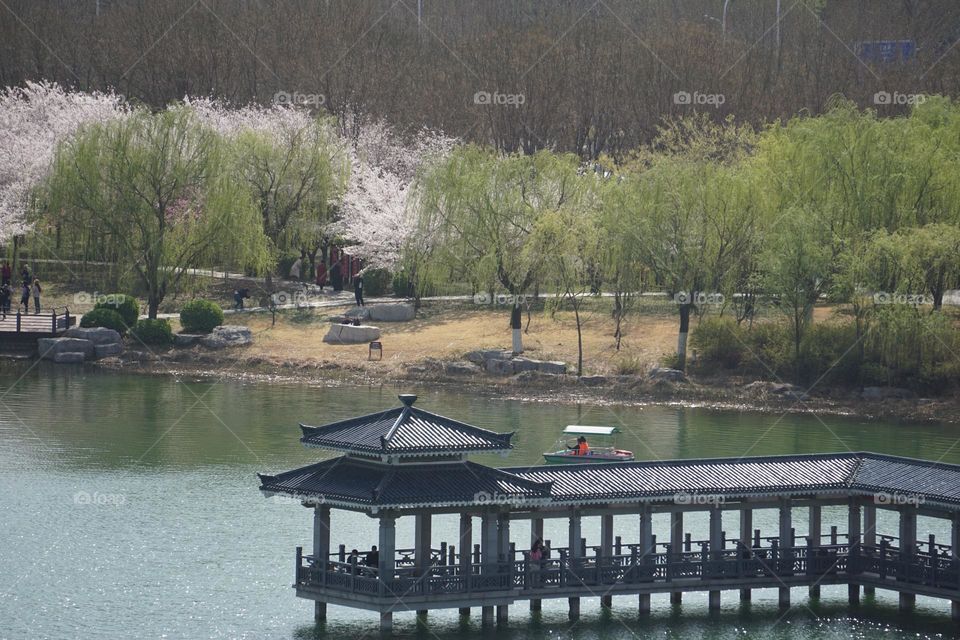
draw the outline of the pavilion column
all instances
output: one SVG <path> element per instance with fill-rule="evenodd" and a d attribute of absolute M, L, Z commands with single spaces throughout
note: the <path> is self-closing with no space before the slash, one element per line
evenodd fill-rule
<path fill-rule="evenodd" d="M 326 571 L 326 563 L 329 559 L 330 541 L 330 506 L 320 505 L 314 508 L 313 529 L 313 554 L 315 566 L 319 567 L 321 571 Z M 314 602 L 315 610 L 315 620 L 319 622 L 326 619 L 327 609 L 327 603 L 319 600 Z"/>
<path fill-rule="evenodd" d="M 613 515 L 602 515 L 600 525 L 600 559 L 598 562 L 598 568 L 603 565 L 610 565 L 613 554 L 613 529 L 614 519 Z M 605 594 L 601 596 L 601 607 L 612 608 L 612 595 Z"/>
<path fill-rule="evenodd" d="M 530 547 L 531 549 L 537 540 L 543 541 L 544 523 L 543 518 L 533 518 L 531 521 L 531 534 Z M 541 599 L 530 599 L 530 612 L 539 612 L 542 608 L 542 603 Z"/>
<path fill-rule="evenodd" d="M 792 503 L 789 499 L 785 499 L 780 502 L 779 511 L 779 523 L 780 565 L 778 573 L 785 571 L 792 565 L 793 551 L 794 544 L 792 526 Z M 778 603 L 780 608 L 790 608 L 790 588 L 786 586 L 781 586 L 778 591 Z"/>
<path fill-rule="evenodd" d="M 859 501 L 855 498 L 851 498 L 849 502 L 848 515 L 848 538 L 849 552 L 850 556 L 854 556 L 859 555 L 860 551 L 861 535 L 861 506 Z M 855 605 L 859 604 L 860 598 L 860 592 L 859 585 L 851 583 L 848 586 L 848 600 L 851 605 Z M 848 574 L 852 573 L 848 567 Z M 852 579 L 852 575 L 848 576 Z"/>
<path fill-rule="evenodd" d="M 502 513 L 497 516 L 498 538 L 498 562 L 505 562 L 509 564 L 505 565 L 498 565 L 498 568 L 503 567 L 509 574 L 509 567 L 513 561 L 513 557 L 510 553 L 510 513 Z M 497 605 L 496 612 L 496 618 L 497 624 L 506 624 L 508 620 L 508 604 Z"/>
<path fill-rule="evenodd" d="M 954 512 L 951 516 L 951 553 L 954 565 L 960 564 L 960 513 Z M 960 600 L 953 600 L 951 603 L 951 610 L 953 621 L 960 621 Z"/>
<path fill-rule="evenodd" d="M 653 548 L 652 510 L 650 505 L 642 505 L 639 520 L 640 529 L 639 534 L 639 556 L 638 561 L 643 564 L 647 563 L 651 560 L 650 556 L 656 552 Z M 651 609 L 651 598 L 649 593 L 644 594 L 640 594 L 638 606 L 640 614 L 649 614 Z"/>
<path fill-rule="evenodd" d="M 379 544 L 378 553 L 379 557 L 378 572 L 382 581 L 391 581 L 395 576 L 396 563 L 395 558 L 395 547 L 396 517 L 388 512 L 379 516 Z M 380 632 L 390 632 L 392 628 L 392 612 L 381 612 L 380 617 Z"/>
<path fill-rule="evenodd" d="M 683 521 L 683 513 L 679 511 L 670 513 L 670 538 L 671 556 L 668 561 L 677 561 L 680 557 L 682 552 L 684 528 Z M 682 601 L 682 591 L 674 591 L 670 593 L 670 600 L 671 604 L 680 604 Z"/>
<path fill-rule="evenodd" d="M 900 558 L 905 561 L 911 561 L 916 553 L 917 519 L 917 509 L 909 504 L 899 507 L 899 528 Z M 899 595 L 899 607 L 901 611 L 907 611 L 913 608 L 915 604 L 916 595 L 902 592 Z"/>
<path fill-rule="evenodd" d="M 499 538 L 496 513 L 491 511 L 485 511 L 481 517 L 481 573 L 488 575 L 493 574 L 497 568 L 497 561 Z M 494 606 L 487 605 L 481 608 L 482 615 L 481 620 L 483 625 L 491 625 L 494 621 Z"/>
<path fill-rule="evenodd" d="M 581 515 L 579 511 L 573 511 L 570 516 L 569 520 L 568 539 L 568 561 L 570 568 L 579 571 L 582 552 Z M 568 599 L 569 609 L 568 615 L 570 620 L 575 620 L 579 619 L 580 613 L 580 597 L 572 597 Z"/>
<path fill-rule="evenodd" d="M 863 504 L 863 525 L 862 544 L 867 547 L 876 547 L 876 507 L 874 503 L 869 502 Z M 863 594 L 866 596 L 871 596 L 875 594 L 875 588 L 870 586 L 863 586 Z"/>
<path fill-rule="evenodd" d="M 472 550 L 473 546 L 472 523 L 472 518 L 471 514 L 465 513 L 460 514 L 459 533 L 460 569 L 462 575 L 465 581 L 469 581 L 472 571 Z M 459 609 L 460 616 L 470 616 L 470 607 L 464 607 Z"/>
<path fill-rule="evenodd" d="M 742 558 L 746 559 L 752 546 L 753 514 L 751 508 L 745 506 L 740 509 L 740 526 L 739 539 L 741 547 L 740 553 Z M 748 588 L 740 588 L 740 600 L 746 602 L 750 601 L 752 597 L 752 591 Z"/>
<path fill-rule="evenodd" d="M 818 504 L 814 504 L 809 507 L 809 514 L 808 537 L 809 543 L 807 548 L 818 554 L 822 539 L 822 507 Z M 809 587 L 809 598 L 820 598 L 821 592 L 819 583 Z M 808 563 L 812 560 L 808 558 Z"/>
<path fill-rule="evenodd" d="M 432 560 L 431 555 L 432 529 L 432 518 L 429 512 L 415 514 L 415 535 L 414 562 L 417 576 L 421 578 L 427 574 L 431 569 Z M 422 618 L 428 614 L 426 609 L 416 611 L 417 616 Z"/>
<path fill-rule="evenodd" d="M 709 513 L 709 546 L 710 558 L 716 562 L 722 559 L 723 534 L 722 527 L 722 511 L 718 503 L 711 506 Z M 721 590 L 710 590 L 708 596 L 708 608 L 713 611 L 720 609 L 721 603 Z"/>

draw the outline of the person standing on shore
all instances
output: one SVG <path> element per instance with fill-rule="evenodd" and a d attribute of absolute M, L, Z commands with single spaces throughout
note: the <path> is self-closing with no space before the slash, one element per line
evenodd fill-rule
<path fill-rule="evenodd" d="M 363 276 L 361 271 L 354 280 L 354 288 L 356 303 L 358 307 L 364 307 L 363 292 Z"/>
<path fill-rule="evenodd" d="M 42 291 L 39 279 L 34 279 L 33 284 L 31 290 L 34 302 L 34 313 L 39 314 L 41 309 L 40 298 Z"/>
<path fill-rule="evenodd" d="M 22 306 L 24 313 L 29 313 L 30 286 L 28 281 L 26 281 L 21 284 L 21 291 L 20 302 L 18 306 L 18 314 Z"/>
<path fill-rule="evenodd" d="M 2 314 L 2 319 L 5 320 L 7 314 L 10 311 L 12 291 L 9 282 L 0 283 L 0 314 Z"/>

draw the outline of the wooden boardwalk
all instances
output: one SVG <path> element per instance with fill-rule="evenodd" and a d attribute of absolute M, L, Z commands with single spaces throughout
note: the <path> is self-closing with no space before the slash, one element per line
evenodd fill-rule
<path fill-rule="evenodd" d="M 37 339 L 59 336 L 76 324 L 77 319 L 67 308 L 55 309 L 38 314 L 17 312 L 0 315 L 0 351 L 23 354 L 36 350 Z"/>

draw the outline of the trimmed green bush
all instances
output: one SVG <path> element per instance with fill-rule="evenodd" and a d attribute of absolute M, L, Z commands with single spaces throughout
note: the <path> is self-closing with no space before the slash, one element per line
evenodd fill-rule
<path fill-rule="evenodd" d="M 84 328 L 101 327 L 116 330 L 122 337 L 127 331 L 128 327 L 123 318 L 117 311 L 107 308 L 96 308 L 83 315 L 80 321 L 80 327 Z"/>
<path fill-rule="evenodd" d="M 214 328 L 223 324 L 224 318 L 223 310 L 215 303 L 207 300 L 197 299 L 186 303 L 180 312 L 180 320 L 183 330 L 188 333 L 210 333 Z"/>
<path fill-rule="evenodd" d="M 367 296 L 382 296 L 388 293 L 388 290 L 392 283 L 393 277 L 391 273 L 386 269 L 380 268 L 365 270 L 363 274 L 364 284 L 364 294 Z"/>
<path fill-rule="evenodd" d="M 173 341 L 173 335 L 172 328 L 169 321 L 165 319 L 143 319 L 139 320 L 132 332 L 133 337 L 145 344 L 152 345 L 170 345 Z"/>
<path fill-rule="evenodd" d="M 95 309 L 107 309 L 112 310 L 118 313 L 128 328 L 133 328 L 137 323 L 139 316 L 139 305 L 136 299 L 125 294 L 119 293 L 102 296 L 95 304 Z"/>
<path fill-rule="evenodd" d="M 692 347 L 696 350 L 698 357 L 698 362 L 704 364 L 717 364 L 725 368 L 732 369 L 740 365 L 743 359 L 746 348 L 744 331 L 732 317 L 726 316 L 703 318 L 692 331 L 691 338 Z"/>

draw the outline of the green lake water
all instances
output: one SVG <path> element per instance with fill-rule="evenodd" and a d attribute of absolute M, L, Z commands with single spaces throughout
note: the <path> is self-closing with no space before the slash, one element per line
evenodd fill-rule
<path fill-rule="evenodd" d="M 0 638 L 358 638 L 377 632 L 377 614 L 332 607 L 324 627 L 312 623 L 312 603 L 293 596 L 294 547 L 310 547 L 312 512 L 286 500 L 268 499 L 259 494 L 256 471 L 284 471 L 332 454 L 300 447 L 298 422 L 319 424 L 395 406 L 397 391 L 418 393 L 418 406 L 496 431 L 515 431 L 516 450 L 507 457 L 477 457 L 476 461 L 501 466 L 539 463 L 565 424 L 617 425 L 625 432 L 620 442 L 641 460 L 865 450 L 960 463 L 960 427 L 656 406 L 628 407 L 509 401 L 418 388 L 366 387 L 334 388 L 125 375 L 4 360 L 0 364 Z M 525 602 L 512 607 L 507 629 L 481 631 L 478 613 L 466 624 L 452 611 L 431 612 L 429 628 L 418 628 L 412 614 L 395 614 L 395 634 L 443 640 L 494 635 L 513 639 L 678 638 L 930 638 L 956 635 L 947 603 L 919 597 L 915 614 L 899 615 L 895 595 L 879 591 L 855 611 L 845 607 L 845 587 L 825 587 L 819 604 L 808 602 L 805 590 L 793 590 L 794 607 L 785 617 L 777 610 L 775 590 L 758 590 L 751 605 L 741 607 L 735 592 L 724 592 L 722 612 L 709 615 L 704 594 L 688 594 L 680 607 L 670 607 L 666 596 L 653 596 L 653 615 L 638 619 L 636 597 L 615 597 L 613 611 L 603 612 L 593 598 L 584 599 L 582 620 L 572 626 L 566 619 L 566 601 L 545 601 L 542 615 L 532 618 Z M 365 549 L 376 542 L 376 522 L 362 515 L 334 512 L 332 543 Z M 442 516 L 434 522 L 434 544 L 455 538 L 456 520 Z M 950 540 L 942 523 L 921 517 L 918 534 Z M 758 510 L 753 525 L 775 536 L 776 514 Z M 412 546 L 412 522 L 398 522 L 398 547 Z M 636 525 L 618 518 L 616 526 L 625 543 L 633 541 Z M 565 522 L 547 521 L 545 537 L 563 540 Z M 706 520 L 686 518 L 695 539 L 706 537 Z M 521 547 L 530 536 L 520 521 L 512 526 L 512 539 Z M 896 534 L 896 522 L 880 512 L 879 533 Z M 845 523 L 843 515 L 825 508 L 825 526 Z M 583 535 L 596 541 L 598 524 L 587 519 Z M 798 535 L 805 531 L 804 509 L 794 511 Z M 659 539 L 666 535 L 665 520 L 654 524 Z M 724 529 L 738 531 L 732 519 Z"/>

